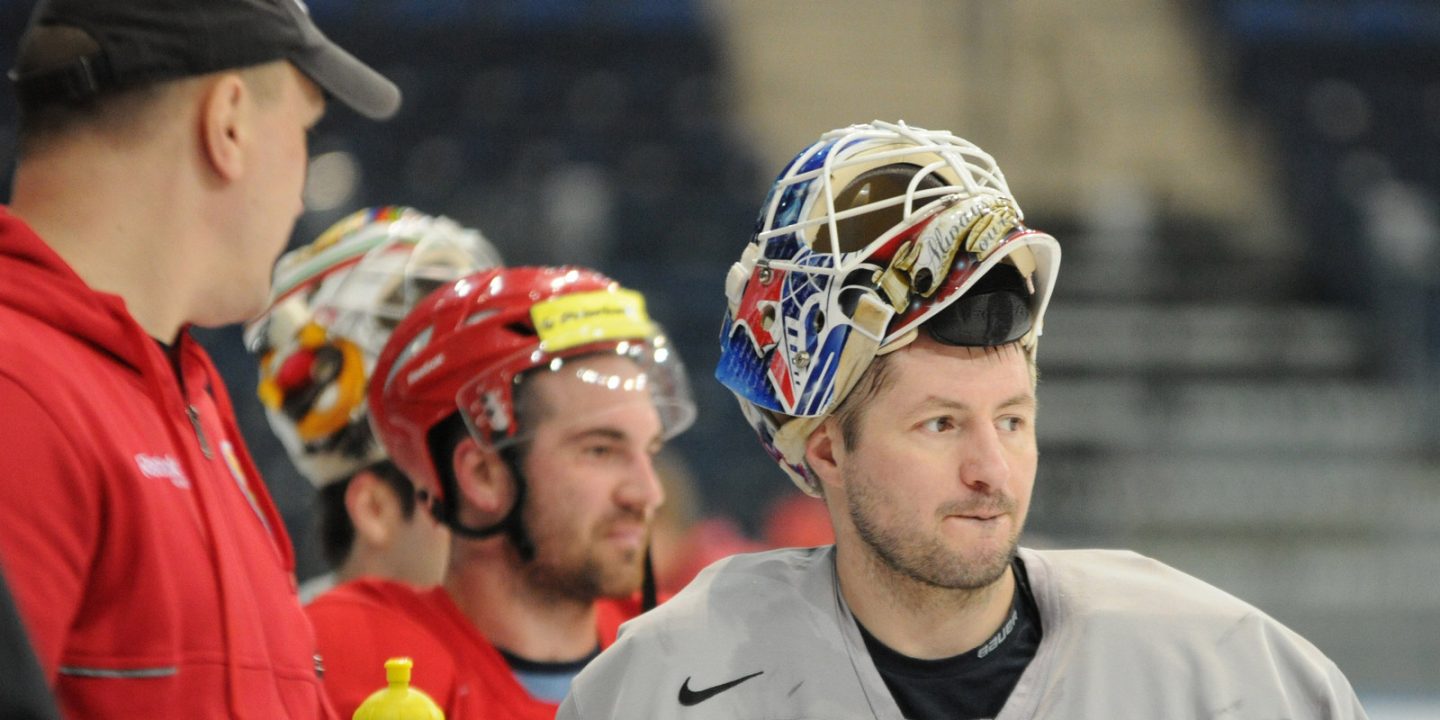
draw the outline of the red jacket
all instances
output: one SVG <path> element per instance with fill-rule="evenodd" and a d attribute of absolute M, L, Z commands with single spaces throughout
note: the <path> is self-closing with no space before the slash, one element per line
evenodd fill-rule
<path fill-rule="evenodd" d="M 0 558 L 39 658 L 67 716 L 79 718 L 331 718 L 315 668 L 313 632 L 296 599 L 292 552 L 283 524 L 243 445 L 223 384 L 202 348 L 183 331 L 173 350 L 173 360 L 129 315 L 121 298 L 94 291 L 21 221 L 0 207 L 0 521 Z"/>
<path fill-rule="evenodd" d="M 341 585 L 315 599 L 305 608 L 315 625 L 324 665 L 324 684 L 332 702 L 344 717 L 349 717 L 366 697 L 385 686 L 384 661 L 402 655 L 413 658 L 412 686 L 427 692 L 442 708 L 448 720 L 553 720 L 560 706 L 530 696 L 515 677 L 505 659 L 457 607 L 442 587 L 422 591 L 395 581 L 359 580 Z M 601 601 L 598 605 L 597 632 L 602 648 L 613 644 L 619 625 L 638 614 L 639 602 Z"/>

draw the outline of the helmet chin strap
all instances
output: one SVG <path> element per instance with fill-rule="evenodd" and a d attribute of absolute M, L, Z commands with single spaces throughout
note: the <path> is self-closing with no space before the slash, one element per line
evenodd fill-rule
<path fill-rule="evenodd" d="M 458 518 L 458 503 L 454 501 L 444 503 L 432 498 L 428 504 L 432 514 L 454 534 L 470 539 L 486 539 L 502 533 L 506 534 L 514 546 L 522 562 L 531 562 L 535 556 L 535 547 L 524 527 L 522 513 L 527 494 L 528 482 L 520 467 L 518 446 L 502 448 L 499 455 L 509 470 L 515 485 L 515 500 L 507 514 L 499 521 L 491 525 L 478 527 L 466 525 Z M 458 488 L 449 487 L 446 496 L 453 499 L 459 497 Z"/>
<path fill-rule="evenodd" d="M 522 516 L 522 512 L 527 494 L 528 481 L 521 467 L 519 445 L 512 445 L 501 450 L 500 455 L 510 471 L 515 484 L 515 501 L 510 511 L 498 525 L 508 536 L 515 548 L 522 562 L 527 563 L 535 558 L 535 547 L 524 527 Z"/>
<path fill-rule="evenodd" d="M 453 507 L 447 512 L 439 507 L 441 503 L 430 501 L 429 506 L 432 513 L 454 533 L 469 539 L 485 539 L 504 532 L 513 544 L 522 562 L 532 562 L 536 553 L 534 545 L 523 525 L 522 511 L 527 492 L 528 482 L 520 467 L 519 457 L 516 445 L 501 450 L 501 457 L 509 469 L 516 485 L 516 499 L 509 512 L 499 522 L 483 527 L 468 526 L 460 522 Z M 658 592 L 653 560 L 652 548 L 648 543 L 644 550 L 643 573 L 641 592 L 642 613 L 658 606 Z M 452 491 L 450 497 L 457 497 Z"/>
<path fill-rule="evenodd" d="M 652 546 L 647 544 L 645 551 L 643 567 L 643 576 L 641 592 L 641 612 L 647 612 L 655 608 L 658 603 L 658 591 L 654 568 Z"/>

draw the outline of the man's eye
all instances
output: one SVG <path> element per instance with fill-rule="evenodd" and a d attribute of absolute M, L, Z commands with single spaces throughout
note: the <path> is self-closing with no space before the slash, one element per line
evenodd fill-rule
<path fill-rule="evenodd" d="M 1000 428 L 1004 431 L 1013 432 L 1021 430 L 1025 425 L 1025 419 L 1017 416 L 1008 416 L 1000 419 L 999 424 Z"/>
<path fill-rule="evenodd" d="M 929 419 L 922 423 L 922 427 L 926 430 L 932 432 L 943 432 L 951 429 L 956 426 L 953 419 L 947 416 Z"/>

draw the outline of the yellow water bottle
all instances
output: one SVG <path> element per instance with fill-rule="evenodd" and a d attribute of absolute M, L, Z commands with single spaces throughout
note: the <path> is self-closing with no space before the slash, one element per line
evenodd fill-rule
<path fill-rule="evenodd" d="M 352 716 L 352 720 L 444 720 L 444 715 L 439 706 L 423 691 L 409 687 L 413 662 L 409 657 L 387 659 L 385 666 L 388 687 L 372 694 L 360 705 Z"/>

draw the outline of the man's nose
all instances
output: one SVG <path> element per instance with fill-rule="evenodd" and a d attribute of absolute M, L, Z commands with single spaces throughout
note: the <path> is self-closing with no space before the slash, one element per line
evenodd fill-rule
<path fill-rule="evenodd" d="M 1003 487 L 1009 476 L 1009 459 L 1007 455 L 998 430 L 992 424 L 984 424 L 975 432 L 967 433 L 960 469 L 960 480 L 968 487 L 980 492 L 985 492 Z"/>
<path fill-rule="evenodd" d="M 626 479 L 617 490 L 617 500 L 623 506 L 648 514 L 660 505 L 664 499 L 664 490 L 654 464 L 653 456 L 643 452 L 636 460 Z"/>

